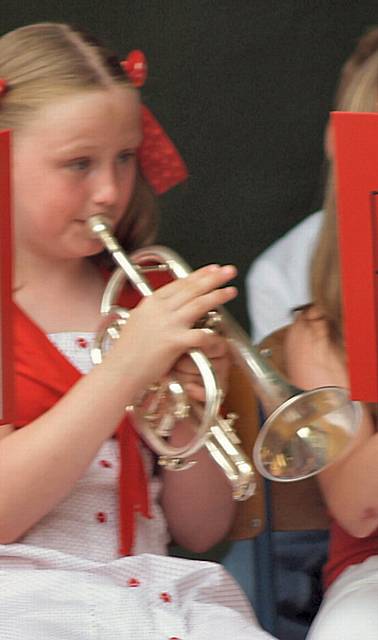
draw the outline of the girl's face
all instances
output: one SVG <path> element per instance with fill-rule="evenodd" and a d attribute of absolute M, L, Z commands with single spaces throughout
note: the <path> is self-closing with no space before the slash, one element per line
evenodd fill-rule
<path fill-rule="evenodd" d="M 55 258 L 81 257 L 97 253 L 103 246 L 89 234 L 86 222 L 91 215 L 104 212 L 116 225 L 123 215 L 133 193 L 136 175 L 136 150 L 142 139 L 139 98 L 136 92 L 126 87 L 114 86 L 108 89 L 75 94 L 48 104 L 36 113 L 27 124 L 15 133 L 13 146 L 14 214 L 16 247 L 27 252 Z"/>

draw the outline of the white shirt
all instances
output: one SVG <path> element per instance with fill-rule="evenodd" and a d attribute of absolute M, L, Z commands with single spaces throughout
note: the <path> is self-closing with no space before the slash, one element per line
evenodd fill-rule
<path fill-rule="evenodd" d="M 323 219 L 323 212 L 319 211 L 310 215 L 275 242 L 253 261 L 246 276 L 246 284 L 247 306 L 251 323 L 251 333 L 254 341 L 258 342 L 265 336 L 292 321 L 291 311 L 296 307 L 310 302 L 309 275 L 311 260 Z"/>

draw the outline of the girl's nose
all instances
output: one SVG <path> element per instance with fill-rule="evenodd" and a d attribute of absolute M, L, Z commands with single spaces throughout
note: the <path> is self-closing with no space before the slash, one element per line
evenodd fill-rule
<path fill-rule="evenodd" d="M 93 192 L 93 200 L 95 204 L 105 206 L 112 206 L 117 200 L 119 191 L 119 187 L 116 172 L 108 169 L 98 173 L 94 179 Z"/>

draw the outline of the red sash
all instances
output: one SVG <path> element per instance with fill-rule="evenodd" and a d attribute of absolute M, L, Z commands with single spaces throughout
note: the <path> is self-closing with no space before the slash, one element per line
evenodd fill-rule
<path fill-rule="evenodd" d="M 75 383 L 82 375 L 50 341 L 44 332 L 14 303 L 15 376 L 16 417 L 15 424 L 16 429 L 25 426 L 51 408 Z M 120 450 L 119 498 L 120 512 L 120 529 L 119 534 L 121 555 L 130 555 L 134 537 L 134 514 L 139 511 L 145 517 L 149 517 L 148 488 L 139 448 L 139 439 L 129 420 L 125 417 L 118 427 L 117 434 Z M 140 298 L 138 293 L 129 288 L 121 296 L 120 303 L 129 308 L 135 307 Z"/>
<path fill-rule="evenodd" d="M 378 555 L 378 528 L 368 536 L 364 538 L 358 538 L 350 535 L 334 520 L 331 525 L 331 533 L 330 544 L 328 554 L 328 560 L 323 570 L 323 577 L 325 588 L 328 589 L 332 582 L 349 566 L 359 564 L 370 557 Z"/>

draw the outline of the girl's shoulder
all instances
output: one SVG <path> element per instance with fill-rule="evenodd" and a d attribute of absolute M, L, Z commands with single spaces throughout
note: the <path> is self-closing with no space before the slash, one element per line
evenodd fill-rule
<path fill-rule="evenodd" d="M 319 307 L 312 305 L 297 312 L 294 322 L 289 326 L 285 336 L 284 353 L 288 376 L 293 383 L 304 389 L 330 385 L 336 385 L 348 388 L 348 379 L 343 351 L 331 339 L 328 323 Z"/>

